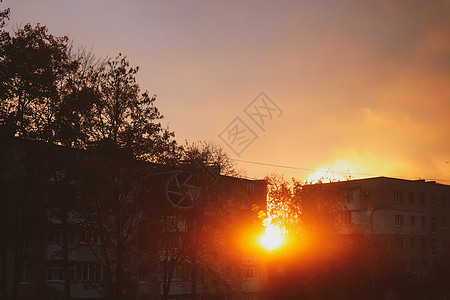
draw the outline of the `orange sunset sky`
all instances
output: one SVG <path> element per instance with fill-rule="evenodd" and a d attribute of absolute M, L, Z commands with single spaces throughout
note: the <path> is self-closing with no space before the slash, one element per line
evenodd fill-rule
<path fill-rule="evenodd" d="M 163 123 L 175 131 L 178 142 L 204 140 L 213 141 L 223 146 L 249 176 L 259 178 L 272 171 L 302 180 L 308 179 L 317 170 L 349 171 L 356 178 L 375 176 L 390 176 L 411 179 L 434 179 L 450 185 L 450 1 L 419 0 L 389 1 L 183 1 L 136 1 L 4 0 L 0 7 L 11 7 L 10 28 L 16 28 L 29 22 L 45 24 L 53 35 L 68 35 L 76 46 L 92 47 L 97 56 L 116 56 L 119 52 L 128 56 L 132 64 L 140 66 L 138 77 L 141 88 L 157 95 L 157 105 L 165 117 Z M 219 136 L 237 116 L 259 137 L 237 155 Z M 262 91 L 283 111 L 266 122 L 262 130 L 243 111 Z M 250 163 L 243 161 L 295 167 L 290 169 Z"/>

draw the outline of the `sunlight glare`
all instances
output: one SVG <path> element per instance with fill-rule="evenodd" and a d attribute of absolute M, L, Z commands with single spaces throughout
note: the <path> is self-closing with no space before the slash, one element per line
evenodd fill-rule
<path fill-rule="evenodd" d="M 269 251 L 275 250 L 276 249 L 280 247 L 285 241 L 284 233 L 282 229 L 277 226 L 273 225 L 269 225 L 265 230 L 264 234 L 260 237 L 259 242 L 263 247 Z"/>
<path fill-rule="evenodd" d="M 350 170 L 356 168 L 352 164 L 341 160 L 337 160 L 333 165 L 319 169 L 314 173 L 309 176 L 307 182 L 312 184 L 320 182 L 327 183 L 327 182 L 344 181 L 348 180 L 353 177 Z"/>

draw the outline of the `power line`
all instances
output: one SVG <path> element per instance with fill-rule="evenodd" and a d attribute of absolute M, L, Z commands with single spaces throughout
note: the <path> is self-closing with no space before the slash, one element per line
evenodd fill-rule
<path fill-rule="evenodd" d="M 346 174 L 362 176 L 382 176 L 378 174 L 364 173 L 354 173 L 339 171 L 329 170 L 325 171 L 320 169 L 316 169 L 300 167 L 283 165 L 259 162 L 245 160 L 235 159 L 230 159 L 237 162 L 252 164 L 279 168 L 298 170 L 304 171 L 325 172 L 329 172 L 341 174 Z M 401 176 L 393 175 L 393 177 L 402 178 L 415 179 L 418 177 L 408 176 Z M 450 181 L 450 179 L 446 179 L 428 178 L 428 180 L 437 181 Z"/>
<path fill-rule="evenodd" d="M 266 163 L 250 161 L 246 160 L 232 159 L 233 160 L 239 162 L 254 164 L 268 166 L 273 167 L 290 169 L 306 171 L 311 171 L 330 172 L 342 174 L 349 174 L 350 172 L 337 171 L 329 170 L 325 171 L 320 169 L 315 169 L 299 167 L 282 165 Z M 379 175 L 364 173 L 353 173 L 354 175 L 371 176 L 377 176 Z M 409 177 L 412 178 L 414 177 Z"/>

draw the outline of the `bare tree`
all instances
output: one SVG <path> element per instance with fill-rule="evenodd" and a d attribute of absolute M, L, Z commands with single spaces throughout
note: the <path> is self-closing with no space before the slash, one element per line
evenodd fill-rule
<path fill-rule="evenodd" d="M 188 162 L 199 162 L 207 167 L 211 167 L 218 168 L 218 172 L 223 175 L 232 176 L 238 176 L 243 174 L 243 171 L 237 169 L 235 162 L 231 159 L 224 149 L 219 145 L 213 142 L 199 141 L 194 143 L 190 143 L 186 142 L 182 148 L 182 152 L 181 159 Z"/>

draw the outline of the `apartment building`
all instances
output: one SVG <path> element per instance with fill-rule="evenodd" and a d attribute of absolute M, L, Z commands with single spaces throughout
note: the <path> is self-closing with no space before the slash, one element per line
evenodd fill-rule
<path fill-rule="evenodd" d="M 235 177 L 219 175 L 215 177 L 214 194 L 205 195 L 208 199 L 209 204 L 202 208 L 201 212 L 195 209 L 171 212 L 166 218 L 165 224 L 166 232 L 162 235 L 168 238 L 161 245 L 161 267 L 159 273 L 162 299 L 192 299 L 196 297 L 200 299 L 233 299 L 238 300 L 263 299 L 266 289 L 266 277 L 263 263 L 254 250 L 257 245 L 251 242 L 258 230 L 262 229 L 261 222 L 257 217 L 258 210 L 265 210 L 266 204 L 266 183 L 262 180 L 251 180 Z M 198 278 L 197 282 L 193 283 L 193 276 Z M 196 219 L 191 219 L 193 213 Z M 193 293 L 200 294 L 193 297 Z M 199 219 L 198 214 L 202 215 Z"/>
<path fill-rule="evenodd" d="M 182 259 L 175 262 L 171 279 L 171 288 L 165 299 L 191 299 L 193 290 L 189 285 L 192 280 L 192 266 L 199 264 L 184 253 L 201 254 L 206 248 L 197 247 L 199 241 L 216 246 L 205 250 L 221 250 L 209 257 L 210 261 L 223 261 L 215 269 L 220 275 L 207 282 L 204 271 L 196 280 L 195 297 L 200 300 L 218 293 L 227 299 L 240 300 L 260 299 L 264 293 L 265 274 L 262 265 L 245 241 L 261 223 L 257 216 L 258 210 L 266 210 L 266 183 L 261 180 L 252 180 L 220 175 L 219 170 L 202 165 L 174 167 L 144 163 L 128 159 L 120 162 L 120 158 L 108 161 L 92 153 L 35 142 L 17 140 L 2 149 L 1 163 L 2 195 L 1 202 L 2 226 L 0 230 L 0 299 L 60 299 L 70 297 L 74 299 L 101 299 L 115 296 L 110 294 L 116 286 L 108 287 L 107 283 L 116 282 L 117 260 L 122 260 L 121 291 L 127 298 L 160 299 L 163 295 L 164 269 L 161 263 L 163 247 L 168 241 L 177 250 L 183 237 L 178 235 L 174 244 L 173 231 L 165 230 L 162 224 L 167 211 L 176 211 L 182 215 L 190 215 L 193 209 L 201 205 L 199 216 L 212 222 L 206 226 L 224 225 L 197 236 L 197 227 L 190 236 L 195 244 L 184 244 Z M 120 171 L 112 176 L 113 182 L 108 178 L 111 170 Z M 120 223 L 120 236 L 112 236 Z M 122 253 L 116 251 L 121 238 Z M 217 291 L 218 282 L 227 289 Z M 98 203 L 94 196 L 104 198 Z M 187 236 L 182 230 L 180 235 Z M 205 293 L 214 289 L 214 293 Z"/>
<path fill-rule="evenodd" d="M 397 275 L 408 279 L 412 286 L 420 284 L 427 285 L 428 292 L 437 288 L 432 281 L 443 275 L 437 275 L 446 265 L 448 270 L 450 234 L 449 228 L 450 214 L 450 186 L 433 181 L 419 180 L 411 180 L 383 177 L 370 178 L 312 185 L 306 188 L 314 192 L 316 196 L 313 201 L 326 201 L 332 199 L 339 202 L 339 211 L 336 227 L 340 234 L 358 238 L 365 237 L 365 241 L 369 242 L 372 248 L 376 245 L 384 248 L 385 258 Z M 306 216 L 314 205 L 305 203 L 303 214 Z M 436 298 L 422 298 L 426 299 L 438 299 Z"/>

